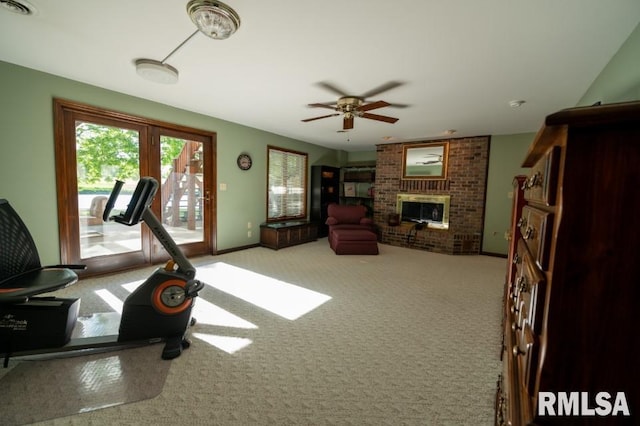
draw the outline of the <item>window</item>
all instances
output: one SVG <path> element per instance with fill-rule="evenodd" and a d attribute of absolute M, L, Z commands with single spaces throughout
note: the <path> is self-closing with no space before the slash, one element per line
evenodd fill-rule
<path fill-rule="evenodd" d="M 268 171 L 267 194 L 267 221 L 272 222 L 293 219 L 306 219 L 307 184 L 307 166 L 308 154 L 275 147 L 268 146 Z"/>

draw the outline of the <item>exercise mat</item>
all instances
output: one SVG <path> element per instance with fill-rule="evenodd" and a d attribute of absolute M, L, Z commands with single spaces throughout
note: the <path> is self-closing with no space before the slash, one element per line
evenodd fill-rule
<path fill-rule="evenodd" d="M 66 358 L 32 361 L 19 361 L 15 367 L 0 379 L 0 411 L 3 425 L 19 425 L 37 422 L 134 402 L 155 397 L 162 391 L 171 363 L 161 359 L 162 345 L 152 345 L 137 348 Z"/>

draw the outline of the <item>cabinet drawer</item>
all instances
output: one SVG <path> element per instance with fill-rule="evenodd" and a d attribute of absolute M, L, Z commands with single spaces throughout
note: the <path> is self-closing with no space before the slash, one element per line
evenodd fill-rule
<path fill-rule="evenodd" d="M 513 277 L 509 282 L 508 287 L 508 300 L 510 304 L 509 307 L 515 306 L 517 302 L 520 285 L 519 285 L 522 279 L 522 270 L 523 266 L 522 264 L 524 257 L 524 251 L 526 251 L 526 247 L 520 238 L 516 247 L 516 252 L 513 257 L 512 261 L 515 266 L 514 270 Z"/>
<path fill-rule="evenodd" d="M 519 286 L 519 298 L 525 307 L 522 311 L 526 313 L 524 323 L 528 324 L 534 333 L 539 334 L 542 328 L 542 321 L 546 295 L 546 279 L 544 275 L 535 264 L 532 257 L 525 249 L 525 253 L 523 257 L 523 263 L 522 274 L 518 282 Z M 524 247 L 524 242 L 520 244 Z"/>
<path fill-rule="evenodd" d="M 548 264 L 551 238 L 551 233 L 553 226 L 553 213 L 546 212 L 529 206 L 524 206 L 522 212 L 522 216 L 519 221 L 522 237 L 526 242 L 527 246 L 537 263 L 543 270 L 547 270 Z"/>
<path fill-rule="evenodd" d="M 555 205 L 556 199 L 556 193 L 558 182 L 558 172 L 560 159 L 561 147 L 555 146 L 533 166 L 531 173 L 525 181 L 523 185 L 524 192 L 524 196 L 526 200 L 543 204 L 549 206 Z"/>
<path fill-rule="evenodd" d="M 507 277 L 508 281 L 507 288 L 508 288 L 507 299 L 511 302 L 515 301 L 517 288 L 516 283 L 521 275 L 522 255 L 516 251 L 513 256 L 512 262 L 513 266 L 509 268 L 510 273 Z"/>
<path fill-rule="evenodd" d="M 517 333 L 516 345 L 513 348 L 513 355 L 516 359 L 515 363 L 517 367 L 519 376 L 523 387 L 530 396 L 534 394 L 536 375 L 538 362 L 539 340 L 527 324 L 525 327 Z"/>

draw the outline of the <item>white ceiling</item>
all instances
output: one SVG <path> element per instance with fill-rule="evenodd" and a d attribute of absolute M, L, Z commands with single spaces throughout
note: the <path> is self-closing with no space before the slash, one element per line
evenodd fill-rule
<path fill-rule="evenodd" d="M 349 151 L 370 150 L 389 136 L 391 142 L 444 138 L 446 129 L 456 129 L 455 137 L 536 132 L 547 114 L 575 105 L 640 21 L 640 0 L 439 0 L 372 0 L 326 1 L 279 0 L 226 0 L 241 15 L 241 28 L 230 38 L 219 42 L 199 33 L 166 61 L 180 71 L 180 81 L 174 85 L 163 85 L 140 79 L 132 62 L 139 58 L 162 60 L 196 29 L 185 12 L 187 0 L 56 0 L 27 0 L 37 10 L 33 16 L 21 16 L 0 8 L 0 56 L 1 60 L 323 146 Z M 362 95 L 391 82 L 404 83 L 366 101 L 383 100 L 406 107 L 386 107 L 369 112 L 400 118 L 394 125 L 356 117 L 354 129 L 343 134 L 341 116 L 303 123 L 303 119 L 332 113 L 329 109 L 307 107 L 309 103 L 336 102 L 338 95 L 317 84 L 325 81 L 349 95 Z M 510 108 L 510 100 L 527 100 L 521 108 Z"/>

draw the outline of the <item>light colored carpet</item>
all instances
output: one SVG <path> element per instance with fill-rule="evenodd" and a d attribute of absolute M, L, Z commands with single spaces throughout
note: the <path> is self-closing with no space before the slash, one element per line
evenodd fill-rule
<path fill-rule="evenodd" d="M 231 425 L 262 424 L 287 425 L 492 425 L 496 381 L 499 373 L 501 299 L 506 266 L 505 259 L 482 256 L 450 256 L 380 244 L 380 256 L 336 256 L 329 248 L 326 238 L 315 242 L 275 251 L 262 247 L 194 260 L 200 278 L 209 284 L 201 293 L 194 313 L 199 322 L 192 329 L 192 346 L 171 363 L 163 391 L 155 398 L 42 422 L 47 425 L 86 424 L 176 424 Z M 68 297 L 82 295 L 81 313 L 110 311 L 110 307 L 93 293 L 104 287 L 122 300 L 129 293 L 121 284 L 146 278 L 152 268 L 117 275 L 86 280 L 55 294 Z M 138 368 L 147 368 L 144 360 Z"/>

